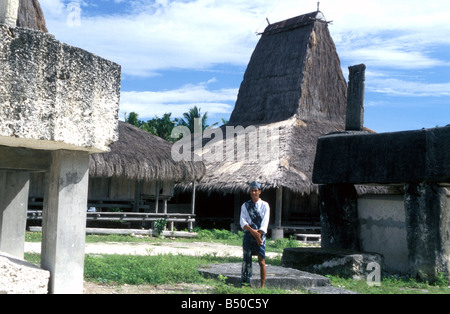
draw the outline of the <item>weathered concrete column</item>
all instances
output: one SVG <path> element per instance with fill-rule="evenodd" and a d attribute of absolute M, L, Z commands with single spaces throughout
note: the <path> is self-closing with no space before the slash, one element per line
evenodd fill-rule
<path fill-rule="evenodd" d="M 43 269 L 50 271 L 51 275 L 49 292 L 55 294 L 79 294 L 83 293 L 84 258 L 85 248 L 86 214 L 87 209 L 89 166 L 89 156 L 87 152 L 67 151 L 54 151 L 52 155 L 52 164 L 47 179 L 44 203 L 43 220 L 43 232 L 41 265 Z"/>
<path fill-rule="evenodd" d="M 360 250 L 360 236 L 358 219 L 357 200 L 357 193 L 353 184 L 329 184 L 320 186 L 320 206 L 322 241 L 322 248 L 331 249 L 337 249 L 352 250 L 356 251 Z"/>
<path fill-rule="evenodd" d="M 450 276 L 450 217 L 447 194 L 444 188 L 439 187 L 437 184 L 422 183 L 418 184 L 406 184 L 405 195 L 406 222 L 410 273 L 425 280 L 435 281 L 441 272 Z"/>
<path fill-rule="evenodd" d="M 20 259 L 24 259 L 24 248 L 26 228 L 30 175 L 26 172 L 15 171 L 17 172 L 0 172 L 0 251 Z"/>
<path fill-rule="evenodd" d="M 19 4 L 19 0 L 4 0 L 0 1 L 0 24 L 6 24 L 11 27 L 16 27 L 17 20 L 18 16 Z"/>

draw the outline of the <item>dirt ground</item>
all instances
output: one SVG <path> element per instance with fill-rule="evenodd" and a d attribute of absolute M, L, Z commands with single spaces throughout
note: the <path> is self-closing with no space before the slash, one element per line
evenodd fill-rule
<path fill-rule="evenodd" d="M 105 295 L 110 294 L 118 294 L 122 295 L 133 294 L 198 294 L 207 294 L 213 292 L 213 288 L 209 286 L 194 284 L 186 284 L 164 285 L 157 286 L 153 285 L 141 285 L 137 286 L 129 285 L 123 285 L 119 286 L 113 285 L 104 285 L 96 283 L 88 282 L 84 282 L 84 294 L 101 294 Z"/>
<path fill-rule="evenodd" d="M 208 255 L 230 257 L 242 257 L 242 247 L 238 246 L 232 246 L 224 244 L 200 242 L 185 243 L 175 242 L 134 243 L 109 243 L 86 243 L 85 254 L 108 254 L 131 255 L 151 256 L 165 254 L 178 254 L 196 256 Z M 25 243 L 25 252 L 30 253 L 40 253 L 41 247 L 41 243 Z M 267 253 L 267 257 L 276 257 L 279 253 Z"/>

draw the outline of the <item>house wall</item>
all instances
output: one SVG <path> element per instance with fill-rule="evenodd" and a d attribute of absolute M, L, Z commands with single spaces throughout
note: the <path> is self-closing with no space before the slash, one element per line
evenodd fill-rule
<path fill-rule="evenodd" d="M 101 201 L 104 202 L 115 202 L 116 207 L 124 206 L 125 210 L 136 209 L 133 204 L 137 198 L 141 200 L 140 208 L 145 208 L 149 206 L 154 209 L 154 205 L 144 204 L 146 200 L 154 201 L 157 190 L 157 182 L 147 182 L 131 180 L 124 177 L 100 178 L 91 177 L 89 180 L 89 192 L 88 199 L 90 203 Z M 42 200 L 44 196 L 45 182 L 45 175 L 42 173 L 31 173 L 29 198 L 32 200 L 31 205 L 35 204 L 38 208 L 42 208 Z M 159 182 L 159 201 L 170 199 L 174 194 L 174 182 Z M 160 203 L 159 211 L 163 210 L 162 203 Z M 107 205 L 105 208 L 112 207 Z"/>
<path fill-rule="evenodd" d="M 384 256 L 384 270 L 390 272 L 401 273 L 408 269 L 408 252 L 407 243 L 406 218 L 403 195 L 366 195 L 358 198 L 358 215 L 360 226 L 360 233 L 361 247 L 363 251 L 379 253 Z"/>

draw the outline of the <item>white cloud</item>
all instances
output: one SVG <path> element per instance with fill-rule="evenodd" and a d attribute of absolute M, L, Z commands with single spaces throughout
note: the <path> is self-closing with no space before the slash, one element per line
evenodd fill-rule
<path fill-rule="evenodd" d="M 58 39 L 83 48 L 119 63 L 123 66 L 124 74 L 139 76 L 150 76 L 167 69 L 203 69 L 219 64 L 245 65 L 258 39 L 254 32 L 262 14 L 257 6 L 263 0 L 250 2 L 209 0 L 183 1 L 139 1 L 133 11 L 97 16 L 81 15 L 81 27 L 70 27 L 67 23 L 67 13 L 61 1 L 53 0 L 41 0 L 46 16 L 49 29 Z"/>
<path fill-rule="evenodd" d="M 122 0 L 81 1 L 81 27 L 70 27 L 67 22 L 67 4 L 71 1 L 55 0 L 40 0 L 46 17 L 49 30 L 61 41 L 80 47 L 121 64 L 124 76 L 146 77 L 160 75 L 167 69 L 207 70 L 218 64 L 245 66 L 259 38 L 254 33 L 265 29 L 267 16 L 272 23 L 315 10 L 317 0 L 254 0 L 250 1 L 234 0 L 142 0 L 126 2 Z M 368 91 L 385 94 L 422 97 L 427 96 L 449 96 L 450 83 L 444 82 L 426 83 L 417 79 L 418 83 L 389 76 L 391 69 L 406 72 L 450 65 L 447 52 L 450 45 L 450 1 L 442 0 L 344 0 L 321 0 L 321 8 L 327 19 L 334 21 L 330 28 L 344 68 L 359 63 L 366 63 L 369 71 L 376 72 L 378 76 L 367 76 Z M 151 117 L 169 112 L 178 117 L 195 104 L 211 113 L 231 113 L 238 89 L 223 89 L 211 90 L 206 82 L 169 91 L 122 92 L 121 112 L 138 112 L 141 117 Z M 106 6 L 114 4 L 132 4 L 127 12 L 116 12 L 93 15 L 89 13 L 90 6 Z"/>
<path fill-rule="evenodd" d="M 91 51 L 121 64 L 125 74 L 137 76 L 151 76 L 167 69 L 205 69 L 217 64 L 246 65 L 258 39 L 254 32 L 263 30 L 266 25 L 265 17 L 273 22 L 316 10 L 316 1 L 287 0 L 275 2 L 271 0 L 259 0 L 247 1 L 235 0 L 151 1 L 145 0 L 133 1 L 129 11 L 93 16 L 82 13 L 80 27 L 67 26 L 67 1 L 57 0 L 41 0 L 50 30 L 58 39 Z M 335 22 L 330 28 L 342 59 L 351 62 L 366 62 L 370 66 L 388 65 L 403 69 L 439 66 L 443 61 L 429 56 L 428 49 L 431 45 L 443 44 L 450 45 L 450 23 L 450 1 L 430 0 L 425 3 L 418 0 L 402 0 L 398 1 L 384 0 L 369 1 L 351 0 L 321 0 L 321 9 L 327 18 Z M 99 3 L 85 0 L 80 2 L 87 11 L 90 5 L 108 6 L 110 1 L 104 0 Z M 124 1 L 114 0 L 118 4 Z"/>
<path fill-rule="evenodd" d="M 388 94 L 392 96 L 424 97 L 446 97 L 450 96 L 450 83 L 429 83 L 417 81 L 409 81 L 392 78 L 378 79 L 372 79 L 368 85 L 367 83 L 368 90 L 377 93 Z"/>
<path fill-rule="evenodd" d="M 202 112 L 206 112 L 218 114 L 231 114 L 238 91 L 237 89 L 228 89 L 210 90 L 207 85 L 216 79 L 212 79 L 207 82 L 194 85 L 189 84 L 178 89 L 165 91 L 152 91 L 138 92 L 134 91 L 128 92 L 122 92 L 120 109 L 121 113 L 121 118 L 126 113 L 135 112 L 139 113 L 140 117 L 152 118 L 156 116 L 160 117 L 166 113 L 172 113 L 172 117 L 180 117 L 192 107 L 196 106 L 202 109 Z"/>

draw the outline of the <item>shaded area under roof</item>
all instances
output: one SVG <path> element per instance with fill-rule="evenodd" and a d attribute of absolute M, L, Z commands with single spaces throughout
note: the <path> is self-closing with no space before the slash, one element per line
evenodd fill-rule
<path fill-rule="evenodd" d="M 171 154 L 172 144 L 148 132 L 121 121 L 119 123 L 119 141 L 111 145 L 111 151 L 107 153 L 97 154 L 91 155 L 90 166 L 90 175 L 93 177 L 124 177 L 135 180 L 156 181 L 193 182 L 201 179 L 205 174 L 206 169 L 203 162 L 188 162 L 184 161 L 178 162 L 174 161 Z"/>

